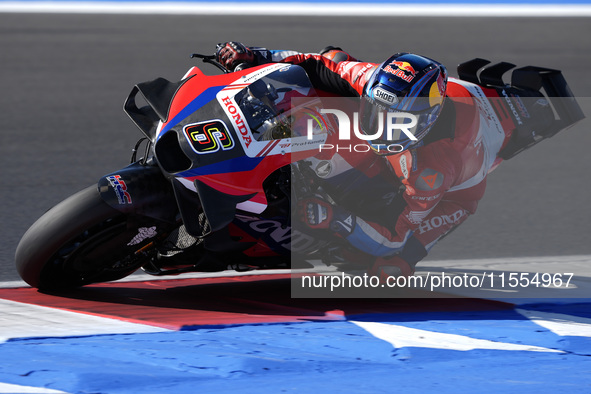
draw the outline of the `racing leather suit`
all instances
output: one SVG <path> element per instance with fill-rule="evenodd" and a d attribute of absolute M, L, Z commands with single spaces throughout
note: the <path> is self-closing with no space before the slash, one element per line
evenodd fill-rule
<path fill-rule="evenodd" d="M 381 258 L 397 255 L 413 266 L 424 257 L 439 239 L 464 221 L 471 214 L 475 213 L 478 202 L 483 196 L 486 184 L 486 175 L 493 166 L 505 136 L 501 136 L 492 141 L 479 133 L 479 116 L 474 111 L 469 92 L 457 80 L 449 79 L 447 91 L 447 98 L 440 116 L 421 146 L 385 158 L 404 186 L 403 197 L 406 205 L 393 226 L 386 226 L 357 217 L 353 230 L 345 237 L 351 245 L 367 254 Z M 360 97 L 365 85 L 378 65 L 373 63 L 358 61 L 347 55 L 348 60 L 335 62 L 319 54 L 306 54 L 290 51 L 277 51 L 251 47 L 259 63 L 280 62 L 296 64 L 304 68 L 315 88 L 343 96 Z"/>

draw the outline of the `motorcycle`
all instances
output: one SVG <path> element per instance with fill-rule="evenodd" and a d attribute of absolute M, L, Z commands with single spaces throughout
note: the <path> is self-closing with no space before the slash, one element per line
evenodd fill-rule
<path fill-rule="evenodd" d="M 36 221 L 22 237 L 15 254 L 17 272 L 31 286 L 44 290 L 62 289 L 124 278 L 139 269 L 156 276 L 197 272 L 259 270 L 291 267 L 293 261 L 318 257 L 329 263 L 334 251 L 344 247 L 339 241 L 310 233 L 298 227 L 293 208 L 301 197 L 323 193 L 340 205 L 352 204 L 350 189 L 369 183 L 388 199 L 389 208 L 400 206 L 401 189 L 382 159 L 372 153 L 360 154 L 356 165 L 331 178 L 331 160 L 338 151 L 322 152 L 321 146 L 338 146 L 334 122 L 322 114 L 322 98 L 328 95 L 314 89 L 305 71 L 297 65 L 274 63 L 228 72 L 210 55 L 193 54 L 198 58 L 221 69 L 224 73 L 210 76 L 193 66 L 177 83 L 161 78 L 135 85 L 124 103 L 124 110 L 144 135 L 134 149 L 130 165 L 102 177 L 97 183 L 60 202 Z M 458 78 L 450 78 L 448 91 L 456 94 L 458 100 L 470 99 L 472 115 L 482 120 L 473 127 L 502 129 L 508 138 L 496 161 L 506 160 L 582 120 L 584 116 L 560 71 L 530 66 L 513 70 L 510 85 L 503 82 L 502 75 L 516 66 L 505 62 L 492 65 L 485 59 L 473 59 L 458 66 Z M 356 195 L 356 207 L 366 207 L 362 214 L 379 221 L 382 210 L 376 203 L 360 204 Z M 377 168 L 377 177 L 368 179 L 359 168 Z M 142 143 L 146 146 L 143 157 L 137 158 Z M 294 98 L 305 100 L 300 106 L 292 104 Z M 395 216 L 401 209 L 389 209 Z"/>

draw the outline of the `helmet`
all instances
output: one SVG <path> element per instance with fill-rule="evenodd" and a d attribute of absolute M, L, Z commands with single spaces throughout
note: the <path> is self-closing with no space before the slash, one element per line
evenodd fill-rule
<path fill-rule="evenodd" d="M 374 151 L 379 154 L 389 154 L 398 153 L 406 148 L 421 146 L 423 140 L 441 112 L 447 84 L 447 71 L 443 65 L 431 59 L 418 55 L 406 53 L 397 53 L 384 62 L 375 70 L 364 88 L 362 96 L 360 111 L 360 124 L 361 132 L 373 138 L 368 141 Z M 383 112 L 400 112 L 415 115 L 416 124 L 401 116 L 391 117 L 399 124 L 399 129 L 384 127 Z M 399 149 L 392 151 L 383 147 L 397 144 Z M 408 128 L 400 127 L 405 124 L 409 124 Z"/>

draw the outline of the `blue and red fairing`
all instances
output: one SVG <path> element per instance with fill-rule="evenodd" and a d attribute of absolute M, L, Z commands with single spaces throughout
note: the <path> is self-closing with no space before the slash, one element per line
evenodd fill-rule
<path fill-rule="evenodd" d="M 326 139 L 326 130 L 311 143 L 305 135 L 290 135 L 286 138 L 272 139 L 254 135 L 259 131 L 253 125 L 252 114 L 244 113 L 248 108 L 239 100 L 254 83 L 280 86 L 275 105 L 281 100 L 289 102 L 291 97 L 290 92 L 296 92 L 300 96 L 315 97 L 315 93 L 304 71 L 296 66 L 281 64 L 272 64 L 229 74 L 210 76 L 204 75 L 198 68 L 193 68 L 186 74 L 171 101 L 166 121 L 160 122 L 155 133 L 155 154 L 164 171 L 181 182 L 186 188 L 197 191 L 202 199 L 203 190 L 213 190 L 228 196 L 234 196 L 239 209 L 254 213 L 260 213 L 268 206 L 262 183 L 272 172 L 297 160 L 314 155 L 318 151 L 317 146 Z M 171 157 L 171 140 L 177 144 L 176 157 Z M 281 118 L 292 116 L 293 112 L 281 110 Z"/>

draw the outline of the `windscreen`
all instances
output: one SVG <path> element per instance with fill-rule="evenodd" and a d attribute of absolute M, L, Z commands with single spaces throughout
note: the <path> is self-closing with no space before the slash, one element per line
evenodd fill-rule
<path fill-rule="evenodd" d="M 317 97 L 316 93 L 306 73 L 301 67 L 286 65 L 286 67 L 273 72 L 257 80 L 238 93 L 234 98 L 240 107 L 246 119 L 254 138 L 259 141 L 289 138 L 306 135 L 306 122 L 308 109 Z M 293 99 L 308 99 L 305 106 L 292 106 Z"/>

